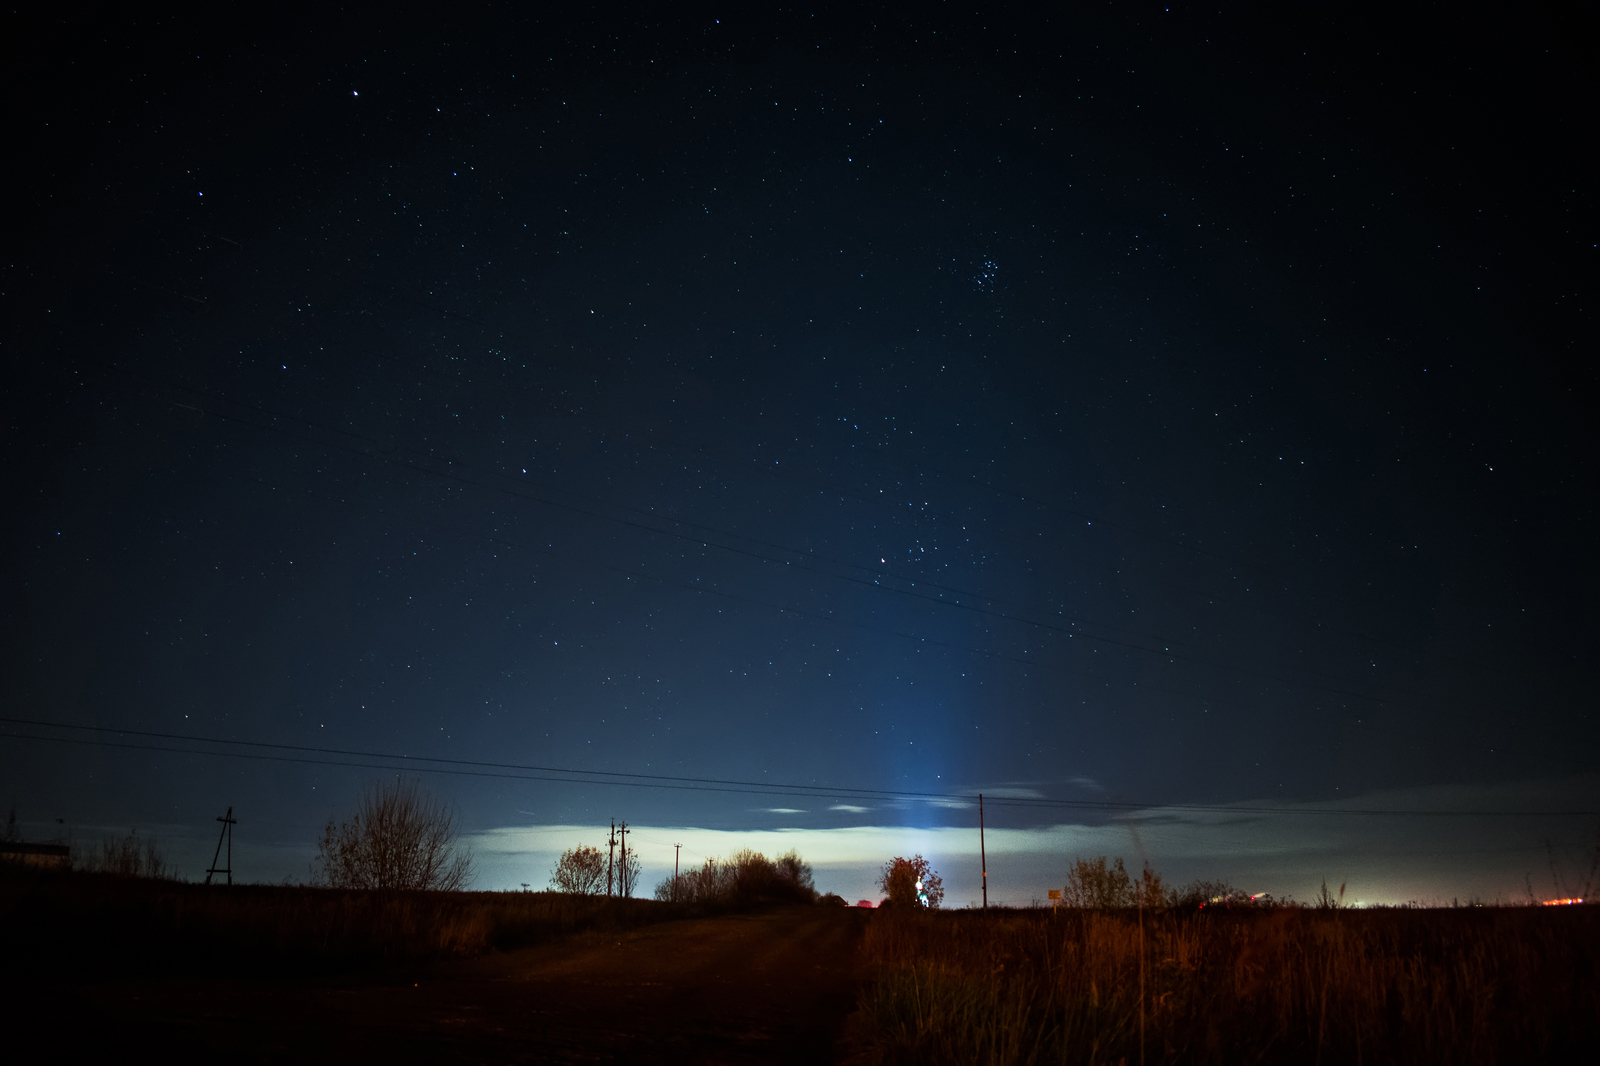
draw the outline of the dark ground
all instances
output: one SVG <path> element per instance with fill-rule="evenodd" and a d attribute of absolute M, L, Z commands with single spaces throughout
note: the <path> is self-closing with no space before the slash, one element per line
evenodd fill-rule
<path fill-rule="evenodd" d="M 168 1061 L 321 1062 L 462 1062 L 811 1063 L 833 1061 L 845 1018 L 855 1008 L 855 947 L 870 916 L 852 909 L 798 907 L 708 919 L 671 922 L 619 934 L 584 933 L 558 943 L 443 965 L 330 978 L 271 981 L 175 979 L 56 980 L 12 985 L 2 991 L 12 1017 L 49 1034 L 71 1058 L 125 1057 L 140 1050 Z"/>

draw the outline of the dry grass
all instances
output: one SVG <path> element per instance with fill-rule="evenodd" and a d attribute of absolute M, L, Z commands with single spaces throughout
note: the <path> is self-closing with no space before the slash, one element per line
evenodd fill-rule
<path fill-rule="evenodd" d="M 444 959 L 527 945 L 590 929 L 618 930 L 689 915 L 693 909 L 648 901 L 547 893 L 353 891 L 302 887 L 254 886 L 217 887 L 80 872 L 59 873 L 0 868 L 0 922 L 9 930 L 3 967 L 14 972 L 80 967 L 90 960 L 98 967 L 141 970 L 181 968 L 201 961 L 208 971 L 249 973 L 338 969 Z"/>
<path fill-rule="evenodd" d="M 857 1032 L 865 1058 L 887 1063 L 1451 1063 L 1512 1063 L 1583 1060 L 1600 1045 L 1600 1007 L 1595 964 L 1600 960 L 1600 910 L 1587 907 L 1362 911 L 1280 908 L 1268 911 L 1172 911 L 1143 917 L 1143 993 L 1141 997 L 1141 924 L 1135 911 L 886 913 L 875 918 L 863 944 L 864 959 L 879 977 L 864 994 Z"/>
<path fill-rule="evenodd" d="M 149 837 L 141 838 L 131 832 L 128 837 L 120 839 L 105 838 L 98 845 L 79 850 L 75 849 L 71 864 L 74 869 L 119 877 L 148 878 L 167 880 L 174 880 L 174 871 L 165 860 L 158 841 Z"/>

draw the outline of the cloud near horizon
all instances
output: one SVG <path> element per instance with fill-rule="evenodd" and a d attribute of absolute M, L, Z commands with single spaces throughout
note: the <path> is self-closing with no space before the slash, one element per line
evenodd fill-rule
<path fill-rule="evenodd" d="M 1333 803 L 1278 807 L 1275 813 L 1148 808 L 1102 825 L 1069 824 L 991 828 L 985 833 L 991 903 L 1027 904 L 1062 884 L 1072 857 L 1121 856 L 1132 867 L 1141 851 L 1172 884 L 1197 878 L 1225 879 L 1248 891 L 1310 898 L 1321 880 L 1349 884 L 1352 901 L 1388 903 L 1476 898 L 1523 899 L 1529 873 L 1538 872 L 1537 895 L 1562 894 L 1549 873 L 1544 841 L 1553 838 L 1573 878 L 1586 871 L 1595 821 L 1582 811 L 1600 807 L 1600 777 L 1553 782 L 1525 782 L 1489 787 L 1441 787 L 1372 794 Z M 814 867 L 818 888 L 852 898 L 877 896 L 874 881 L 883 863 L 895 855 L 923 854 L 944 874 L 950 905 L 961 906 L 977 898 L 979 837 L 976 827 L 870 825 L 830 828 L 787 827 L 737 830 L 637 825 L 630 835 L 649 878 L 670 872 L 674 843 L 682 842 L 684 858 L 697 861 L 749 848 L 774 856 L 794 849 Z M 574 844 L 604 840 L 605 827 L 583 825 L 503 826 L 470 835 L 483 874 L 478 887 L 515 886 Z M 1363 809 L 1503 812 L 1491 817 L 1382 817 L 1328 813 Z M 1505 813 L 1556 809 L 1578 812 L 1553 819 Z"/>

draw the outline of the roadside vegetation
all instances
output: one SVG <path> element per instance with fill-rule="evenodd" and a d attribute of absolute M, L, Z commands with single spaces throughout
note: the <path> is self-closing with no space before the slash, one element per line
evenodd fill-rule
<path fill-rule="evenodd" d="M 866 1060 L 884 1063 L 1454 1063 L 1577 1061 L 1600 1044 L 1600 908 L 1345 909 L 1328 889 L 1309 907 L 1249 898 L 1221 883 L 1166 889 L 1152 870 L 1131 879 L 1118 861 L 1077 864 L 1065 895 L 1072 905 L 1053 909 L 940 912 L 922 908 L 896 909 L 872 921 L 862 945 L 862 960 L 877 977 L 862 995 L 856 1033 Z"/>
<path fill-rule="evenodd" d="M 428 792 L 414 779 L 399 778 L 369 786 L 360 797 L 357 810 L 347 821 L 329 820 L 318 843 L 317 859 L 312 871 L 312 884 L 326 887 L 388 891 L 458 891 L 466 888 L 472 880 L 472 855 L 458 842 L 459 830 L 451 808 Z"/>
<path fill-rule="evenodd" d="M 117 877 L 174 880 L 177 874 L 166 861 L 158 841 L 151 836 L 140 837 L 136 831 L 131 831 L 127 837 L 102 839 L 97 845 L 73 849 L 70 865 L 75 869 Z"/>
<path fill-rule="evenodd" d="M 578 933 L 619 931 L 695 914 L 693 909 L 645 901 L 545 892 L 424 892 L 257 885 L 222 886 L 77 871 L 46 871 L 0 863 L 0 922 L 8 929 L 6 969 L 40 971 L 81 967 L 87 960 L 111 970 L 176 971 L 200 963 L 210 972 L 258 975 L 269 972 L 318 972 L 438 961 L 527 946 Z"/>
<path fill-rule="evenodd" d="M 651 901 L 605 898 L 574 892 L 469 892 L 472 856 L 461 846 L 452 810 L 409 778 L 376 783 L 361 794 L 349 818 L 328 820 L 307 885 L 202 885 L 178 881 L 153 840 L 134 834 L 74 852 L 71 869 L 42 869 L 0 862 L 0 920 L 8 930 L 7 968 L 41 972 L 72 968 L 91 958 L 97 966 L 143 972 L 180 969 L 202 962 L 209 972 L 320 971 L 436 961 L 525 946 L 580 932 L 610 933 L 693 913 Z"/>
<path fill-rule="evenodd" d="M 178 881 L 154 840 L 134 834 L 77 851 L 71 869 L 45 869 L 0 862 L 0 921 L 9 930 L 5 969 L 33 972 L 74 969 L 88 960 L 109 970 L 176 971 L 202 963 L 209 972 L 251 974 L 338 970 L 434 962 L 538 944 L 574 934 L 606 935 L 654 923 L 767 904 L 817 902 L 810 866 L 794 851 L 773 860 L 751 850 L 714 860 L 658 887 L 655 901 L 606 894 L 608 856 L 582 844 L 564 853 L 552 874 L 553 892 L 470 892 L 471 856 L 460 844 L 451 809 L 407 778 L 368 787 L 348 818 L 327 821 L 308 885 L 203 885 Z M 637 877 L 638 859 L 629 852 L 632 873 Z"/>
<path fill-rule="evenodd" d="M 698 867 L 663 881 L 656 886 L 655 897 L 659 901 L 733 907 L 788 903 L 814 903 L 818 901 L 811 867 L 794 850 L 771 860 L 761 853 L 745 848 L 725 860 L 709 857 Z"/>

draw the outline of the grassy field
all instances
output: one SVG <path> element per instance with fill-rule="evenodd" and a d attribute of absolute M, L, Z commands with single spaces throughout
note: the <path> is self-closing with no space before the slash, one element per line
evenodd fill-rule
<path fill-rule="evenodd" d="M 48 971 L 81 965 L 85 959 L 111 971 L 165 972 L 201 962 L 215 972 L 322 971 L 453 958 L 526 946 L 585 931 L 607 933 L 700 914 L 705 908 L 634 899 L 624 900 L 546 892 L 383 893 L 290 886 L 207 886 L 153 878 L 116 876 L 102 873 L 37 871 L 0 865 L 0 921 L 7 930 L 6 968 Z"/>
<path fill-rule="evenodd" d="M 548 1042 L 558 1021 L 530 1022 L 525 994 L 497 977 L 503 964 L 541 974 L 543 1000 L 581 973 L 584 990 L 619 981 L 651 1023 L 628 1038 L 648 1043 L 654 1033 L 699 1017 L 708 1032 L 738 1042 L 779 1016 L 809 1032 L 831 1032 L 854 1005 L 845 1052 L 851 1062 L 891 1064 L 1394 1063 L 1474 1064 L 1589 1061 L 1600 1046 L 1600 907 L 1353 910 L 1292 907 L 1170 908 L 1142 915 L 1126 908 L 930 912 L 917 909 L 860 912 L 832 905 L 791 907 L 773 928 L 786 936 L 781 970 L 802 983 L 772 1003 L 751 992 L 777 979 L 757 966 L 779 941 L 751 916 L 770 910 L 546 893 L 396 893 L 271 886 L 209 887 L 160 879 L 0 867 L 0 918 L 8 934 L 0 974 L 16 995 L 36 986 L 67 1003 L 97 982 L 130 993 L 106 1002 L 144 1002 L 155 988 L 204 976 L 245 981 L 254 989 L 227 1009 L 243 1015 L 262 996 L 284 999 L 276 1026 L 291 1043 L 301 1014 L 329 1032 L 350 1024 L 381 1032 L 417 1015 L 388 987 L 395 972 L 434 974 L 435 1029 L 417 1028 L 415 1039 L 469 1040 L 459 1019 L 490 1004 L 498 1021 L 470 1039 L 491 1040 L 501 1030 Z M 220 1018 L 206 985 L 163 994 L 173 1017 Z M 327 1000 L 311 986 L 340 971 L 365 998 Z M 314 1012 L 358 1001 L 364 1010 L 335 1025 Z M 815 998 L 816 1019 L 788 1018 L 803 992 Z M 820 960 L 832 976 L 827 991 L 805 985 Z"/>
<path fill-rule="evenodd" d="M 862 996 L 856 1031 L 866 1059 L 884 1063 L 1509 1063 L 1583 1061 L 1600 1046 L 1600 907 L 1391 910 L 1244 909 L 1145 913 L 1117 910 L 885 913 L 874 920 L 862 943 L 863 962 L 877 977 Z"/>

